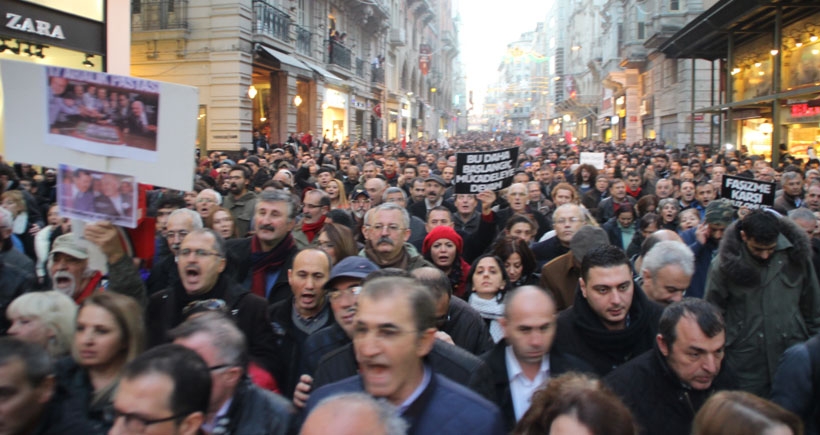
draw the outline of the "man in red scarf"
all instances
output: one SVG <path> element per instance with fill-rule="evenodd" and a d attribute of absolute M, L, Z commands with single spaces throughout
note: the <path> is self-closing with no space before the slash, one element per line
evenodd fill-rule
<path fill-rule="evenodd" d="M 313 241 L 323 227 L 327 214 L 330 210 L 331 202 L 329 195 L 325 192 L 320 190 L 312 190 L 305 193 L 302 208 L 302 223 L 293 230 L 292 234 L 297 247 L 301 249 L 308 247 Z"/>

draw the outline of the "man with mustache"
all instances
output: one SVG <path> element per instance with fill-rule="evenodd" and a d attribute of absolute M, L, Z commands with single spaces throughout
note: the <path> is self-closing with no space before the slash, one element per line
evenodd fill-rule
<path fill-rule="evenodd" d="M 440 175 L 429 175 L 425 180 L 425 198 L 423 201 L 415 202 L 408 208 L 409 213 L 425 221 L 427 220 L 427 215 L 430 210 L 437 206 L 442 206 L 446 207 L 453 213 L 457 212 L 456 208 L 451 202 L 443 201 L 443 196 L 448 184 Z"/>
<path fill-rule="evenodd" d="M 266 190 L 259 194 L 256 200 L 254 219 L 255 234 L 251 237 L 228 240 L 227 245 L 229 270 L 237 282 L 248 288 L 255 294 L 265 299 L 271 304 L 287 299 L 290 295 L 287 272 L 298 249 L 291 233 L 296 224 L 296 217 L 299 211 L 298 198 L 286 192 Z"/>
<path fill-rule="evenodd" d="M 411 234 L 409 227 L 410 223 L 410 217 L 406 209 L 395 203 L 384 203 L 377 207 L 369 210 L 365 217 L 365 225 L 363 232 L 366 240 L 365 247 L 360 254 L 366 257 L 382 268 L 394 267 L 408 271 L 418 268 L 432 265 L 424 259 L 408 241 Z"/>
<path fill-rule="evenodd" d="M 311 248 L 300 251 L 294 258 L 292 267 L 286 272 L 292 294 L 288 299 L 280 301 L 268 308 L 275 340 L 277 355 L 282 355 L 281 364 L 273 370 L 283 396 L 291 399 L 300 374 L 303 346 L 309 336 L 334 323 L 334 318 L 326 302 L 324 287 L 330 274 L 332 260 L 328 254 L 318 249 Z"/>
<path fill-rule="evenodd" d="M 233 165 L 230 170 L 227 179 L 229 182 L 229 194 L 225 196 L 223 207 L 230 211 L 234 217 L 237 233 L 239 237 L 244 237 L 248 234 L 256 203 L 256 194 L 247 188 L 249 181 L 250 171 L 246 166 L 238 165 Z"/>
<path fill-rule="evenodd" d="M 687 298 L 666 307 L 661 317 L 655 347 L 618 368 L 605 377 L 605 381 L 632 411 L 635 421 L 642 429 L 641 433 L 650 434 L 689 435 L 695 415 L 709 397 L 717 391 L 735 389 L 735 380 L 727 366 L 722 364 L 726 339 L 724 320 L 715 306 L 701 299 Z M 681 400 L 682 396 L 686 398 L 686 405 Z"/>
<path fill-rule="evenodd" d="M 611 245 L 604 245 L 588 252 L 581 262 L 581 275 L 573 306 L 560 313 L 556 326 L 561 333 L 556 336 L 553 346 L 555 351 L 576 356 L 591 366 L 597 376 L 604 376 L 618 366 L 653 347 L 662 308 L 648 299 L 641 290 L 634 285 L 629 261 L 623 251 Z"/>

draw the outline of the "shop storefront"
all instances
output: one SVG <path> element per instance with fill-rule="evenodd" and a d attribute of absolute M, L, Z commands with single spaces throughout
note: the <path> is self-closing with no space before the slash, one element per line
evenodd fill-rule
<path fill-rule="evenodd" d="M 350 141 L 352 142 L 364 139 L 366 137 L 367 131 L 365 123 L 366 118 L 365 114 L 367 110 L 367 101 L 362 97 L 358 97 L 355 95 L 350 95 L 351 121 Z"/>
<path fill-rule="evenodd" d="M 348 103 L 349 98 L 347 93 L 331 88 L 325 88 L 324 100 L 322 106 L 322 121 L 323 135 L 333 141 L 343 142 L 349 135 L 349 126 L 347 121 Z"/>
<path fill-rule="evenodd" d="M 810 107 L 807 103 L 791 104 L 784 118 L 787 130 L 787 142 L 789 146 L 789 153 L 796 158 L 809 159 L 809 149 L 817 150 L 817 146 L 820 141 L 820 107 Z"/>

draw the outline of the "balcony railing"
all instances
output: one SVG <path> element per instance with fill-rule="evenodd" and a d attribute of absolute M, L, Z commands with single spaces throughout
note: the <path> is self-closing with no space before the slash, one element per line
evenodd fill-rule
<path fill-rule="evenodd" d="M 365 79 L 365 62 L 364 60 L 360 58 L 356 58 L 355 61 L 355 75 L 361 79 Z"/>
<path fill-rule="evenodd" d="M 310 30 L 300 26 L 295 26 L 296 40 L 296 51 L 306 56 L 310 56 L 311 52 L 311 34 Z"/>
<path fill-rule="evenodd" d="M 351 69 L 351 50 L 335 40 L 329 40 L 329 59 L 328 63 L 338 65 L 347 69 Z"/>
<path fill-rule="evenodd" d="M 131 3 L 132 13 L 132 31 L 179 30 L 188 28 L 187 18 L 188 12 L 188 0 L 136 0 Z"/>
<path fill-rule="evenodd" d="M 380 84 L 384 84 L 385 82 L 385 70 L 382 68 L 371 67 L 371 82 L 373 83 Z"/>
<path fill-rule="evenodd" d="M 264 1 L 257 0 L 253 2 L 254 12 L 254 32 L 264 34 L 270 36 L 283 42 L 290 42 L 288 31 L 291 20 L 288 14 L 270 5 Z"/>

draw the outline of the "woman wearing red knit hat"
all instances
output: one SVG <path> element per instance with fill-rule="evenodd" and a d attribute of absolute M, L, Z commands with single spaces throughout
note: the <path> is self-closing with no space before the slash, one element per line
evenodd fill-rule
<path fill-rule="evenodd" d="M 471 267 L 462 257 L 463 243 L 462 237 L 458 235 L 454 229 L 448 226 L 439 226 L 430 231 L 423 241 L 422 252 L 425 259 L 432 263 L 441 270 L 449 277 L 452 287 L 454 296 L 463 297 L 465 290 L 467 276 Z"/>

